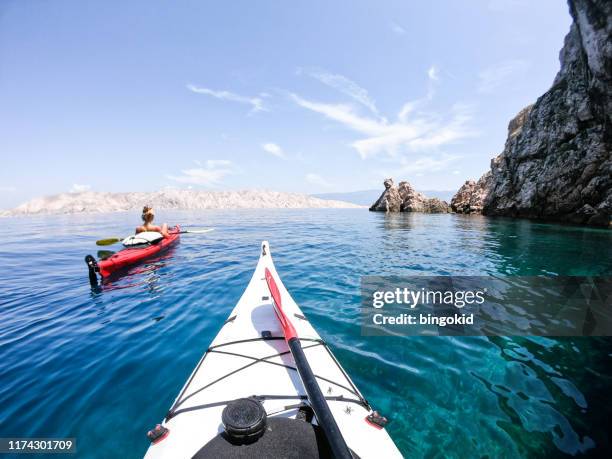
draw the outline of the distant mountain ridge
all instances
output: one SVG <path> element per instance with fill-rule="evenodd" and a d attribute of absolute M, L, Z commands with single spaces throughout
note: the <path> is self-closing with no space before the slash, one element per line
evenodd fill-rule
<path fill-rule="evenodd" d="M 357 208 L 361 206 L 346 202 L 321 199 L 304 194 L 257 190 L 231 191 L 205 191 L 170 189 L 153 192 L 132 192 L 118 193 L 89 191 L 74 193 L 65 193 L 33 199 L 11 210 L 0 212 L 0 216 L 9 216 L 43 214 L 63 214 L 129 211 L 140 211 L 144 205 L 151 205 L 158 209 L 176 209 L 189 210 L 212 209 L 283 208 L 291 209 L 306 208 Z"/>
<path fill-rule="evenodd" d="M 312 195 L 313 197 L 321 199 L 337 200 L 351 203 L 362 206 L 371 206 L 379 197 L 381 192 L 380 189 L 374 189 L 370 190 L 365 190 L 349 192 L 321 193 Z M 419 192 L 431 198 L 437 198 L 449 202 L 455 193 L 455 190 L 419 190 Z"/>

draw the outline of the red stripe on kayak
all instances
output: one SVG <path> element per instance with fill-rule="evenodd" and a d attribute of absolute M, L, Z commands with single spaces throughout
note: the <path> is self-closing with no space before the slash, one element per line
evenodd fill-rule
<path fill-rule="evenodd" d="M 285 338 L 287 342 L 293 338 L 297 338 L 297 332 L 288 318 L 287 318 L 282 309 L 282 304 L 280 292 L 276 283 L 271 273 L 268 268 L 265 268 L 265 277 L 271 296 L 272 296 L 275 312 L 281 324 Z"/>

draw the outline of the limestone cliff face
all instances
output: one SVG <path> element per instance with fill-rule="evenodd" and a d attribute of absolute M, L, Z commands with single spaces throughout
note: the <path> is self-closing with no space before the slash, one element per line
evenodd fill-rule
<path fill-rule="evenodd" d="M 402 181 L 395 187 L 392 177 L 384 181 L 385 190 L 374 204 L 370 208 L 371 211 L 406 212 L 445 213 L 451 210 L 446 202 L 436 198 L 427 198 L 424 194 L 417 192 L 408 182 Z"/>
<path fill-rule="evenodd" d="M 573 22 L 560 54 L 561 68 L 550 89 L 532 105 L 524 109 L 509 123 L 508 135 L 503 152 L 492 160 L 489 176 L 481 178 L 479 187 L 466 183 L 452 201 L 455 211 L 477 211 L 480 207 L 485 215 L 536 218 L 610 227 L 612 207 L 612 4 L 609 0 L 568 0 Z"/>

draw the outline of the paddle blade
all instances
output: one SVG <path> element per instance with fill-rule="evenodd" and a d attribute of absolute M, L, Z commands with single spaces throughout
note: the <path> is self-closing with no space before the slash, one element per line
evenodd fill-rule
<path fill-rule="evenodd" d="M 213 228 L 208 228 L 210 229 L 196 230 L 185 230 L 179 231 L 182 233 L 186 233 L 201 234 L 210 232 L 214 230 Z"/>
<path fill-rule="evenodd" d="M 105 246 L 114 244 L 123 240 L 120 238 L 107 238 L 109 239 L 104 239 L 96 241 L 96 245 L 101 246 Z"/>
<path fill-rule="evenodd" d="M 114 251 L 106 250 L 99 250 L 97 253 L 98 259 L 100 260 L 104 260 L 115 254 L 115 252 Z"/>

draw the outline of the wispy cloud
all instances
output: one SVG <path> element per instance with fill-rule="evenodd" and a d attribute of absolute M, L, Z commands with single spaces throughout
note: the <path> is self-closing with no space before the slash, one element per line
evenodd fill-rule
<path fill-rule="evenodd" d="M 370 110 L 373 114 L 379 114 L 374 100 L 369 95 L 368 91 L 360 86 L 355 82 L 343 75 L 331 73 L 321 70 L 309 70 L 309 75 L 322 83 L 335 89 L 346 95 Z"/>
<path fill-rule="evenodd" d="M 396 22 L 393 22 L 393 20 L 390 24 L 391 29 L 395 34 L 400 35 L 404 35 L 406 32 L 405 28 Z"/>
<path fill-rule="evenodd" d="M 420 172 L 438 172 L 446 169 L 455 162 L 462 158 L 460 155 L 454 155 L 442 154 L 441 156 L 436 158 L 432 157 L 422 157 L 410 160 L 403 158 L 401 162 L 401 166 L 399 172 L 404 174 Z"/>
<path fill-rule="evenodd" d="M 437 148 L 475 135 L 475 131 L 468 126 L 472 118 L 470 107 L 465 105 L 455 104 L 444 115 L 434 113 L 414 112 L 414 105 L 405 104 L 400 111 L 395 122 L 360 115 L 349 105 L 324 103 L 307 100 L 295 94 L 290 94 L 291 99 L 301 107 L 320 114 L 364 136 L 351 144 L 363 159 L 383 153 L 391 157 L 395 157 L 401 154 L 436 150 Z"/>
<path fill-rule="evenodd" d="M 432 64 L 427 71 L 427 91 L 425 96 L 416 100 L 406 102 L 402 107 L 398 115 L 399 122 L 407 122 L 408 116 L 415 112 L 416 109 L 425 105 L 430 102 L 434 98 L 436 91 L 436 86 L 440 80 L 440 72 L 438 67 Z"/>
<path fill-rule="evenodd" d="M 528 68 L 528 62 L 521 60 L 507 60 L 489 67 L 479 73 L 479 82 L 478 91 L 482 93 L 490 93 L 499 87 L 510 83 L 513 78 L 519 77 L 525 74 Z"/>
<path fill-rule="evenodd" d="M 444 171 L 444 174 L 448 174 L 451 167 L 462 158 L 462 156 L 443 153 L 441 154 L 435 153 L 427 156 L 409 157 L 403 157 L 399 159 L 399 164 L 395 164 L 391 167 L 387 167 L 376 171 L 376 177 L 402 177 L 410 179 L 410 177 L 423 177 L 432 174 Z M 452 172 L 454 175 L 457 171 Z"/>
<path fill-rule="evenodd" d="M 328 181 L 321 176 L 321 175 L 313 173 L 310 173 L 306 174 L 305 179 L 310 184 L 325 188 L 331 188 L 333 185 Z"/>
<path fill-rule="evenodd" d="M 279 158 L 283 158 L 283 160 L 286 156 L 285 153 L 279 145 L 269 142 L 271 143 L 266 143 L 261 145 L 262 149 L 267 152 Z"/>
<path fill-rule="evenodd" d="M 428 70 L 427 74 L 429 79 L 433 81 L 438 81 L 439 79 L 439 72 L 438 68 L 434 65 L 432 65 Z"/>
<path fill-rule="evenodd" d="M 181 170 L 181 175 L 167 175 L 166 177 L 171 180 L 181 183 L 194 185 L 209 186 L 214 186 L 221 183 L 222 180 L 227 176 L 235 172 L 232 161 L 227 160 L 208 160 L 203 163 L 202 167 Z"/>
<path fill-rule="evenodd" d="M 226 90 L 215 90 L 188 84 L 186 88 L 195 93 L 207 95 L 218 99 L 223 100 L 246 104 L 251 106 L 251 113 L 262 111 L 268 111 L 264 104 L 264 98 L 269 96 L 265 93 L 262 93 L 255 97 L 242 96 Z"/>
<path fill-rule="evenodd" d="M 91 187 L 90 185 L 80 184 L 73 184 L 69 191 L 69 192 L 74 193 L 78 193 L 88 191 L 92 188 Z"/>

